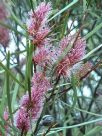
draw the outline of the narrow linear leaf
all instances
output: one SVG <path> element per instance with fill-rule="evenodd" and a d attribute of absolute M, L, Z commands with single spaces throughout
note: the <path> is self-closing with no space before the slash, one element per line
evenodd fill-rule
<path fill-rule="evenodd" d="M 102 118 L 98 118 L 100 119 L 97 119 L 89 121 L 75 125 L 62 127 L 56 128 L 51 129 L 52 132 L 48 133 L 47 135 L 53 134 L 59 132 L 63 130 L 68 129 L 74 128 L 86 125 L 98 122 L 98 121 L 102 121 Z M 37 136 L 39 136 L 43 133 L 41 133 Z"/>
<path fill-rule="evenodd" d="M 4 63 L 0 62 L 1 67 L 7 72 L 8 72 L 8 73 L 13 79 L 14 80 L 24 89 L 25 89 L 24 85 L 18 80 L 16 79 L 15 75 L 13 75 L 9 69 L 4 65 L 2 64 Z"/>
<path fill-rule="evenodd" d="M 6 72 L 6 89 L 7 97 L 8 107 L 10 115 L 10 117 L 13 124 L 13 118 L 12 113 L 11 102 L 10 89 L 10 77 L 8 72 Z M 10 53 L 8 51 L 7 58 L 7 69 L 9 69 L 10 59 Z"/>
<path fill-rule="evenodd" d="M 101 48 L 102 48 L 102 44 L 92 50 L 87 54 L 83 57 L 81 61 L 87 58 L 93 54 L 94 53 Z"/>
<path fill-rule="evenodd" d="M 86 111 L 86 110 L 75 107 L 73 108 L 84 113 L 86 113 L 94 116 L 101 117 L 102 117 L 102 115 L 91 112 Z M 73 107 L 72 106 L 68 104 L 63 102 L 63 101 L 60 102 L 69 107 Z"/>
<path fill-rule="evenodd" d="M 2 132 L 2 136 L 5 136 L 5 126 L 2 124 L 2 122 L 0 122 L 0 132 Z M 13 136 L 13 134 L 9 131 L 10 136 Z M 0 134 L 1 134 L 1 133 Z"/>
<path fill-rule="evenodd" d="M 71 83 L 73 90 L 73 100 L 74 98 L 73 103 L 71 107 L 71 111 L 73 109 L 76 104 L 77 100 L 77 89 L 76 84 L 77 82 L 73 74 L 72 75 L 71 79 Z"/>
<path fill-rule="evenodd" d="M 68 126 L 64 127 L 54 128 L 51 130 L 56 130 L 60 129 L 61 130 L 66 129 L 73 128 L 81 126 L 90 124 L 95 123 L 99 121 L 102 121 L 102 118 L 98 118 L 98 119 L 93 120 L 82 123 L 76 125 Z"/>
<path fill-rule="evenodd" d="M 5 98 L 6 94 L 6 82 L 5 80 L 4 85 L 3 91 L 2 98 L 0 106 L 0 115 L 2 116 L 4 112 L 5 108 L 4 110 L 5 105 L 4 107 L 6 100 Z"/>
<path fill-rule="evenodd" d="M 102 131 L 102 126 L 97 126 L 91 130 L 86 134 L 83 136 L 93 136 L 101 131 Z"/>
<path fill-rule="evenodd" d="M 19 55 L 27 51 L 25 50 L 21 51 L 17 51 L 13 53 L 11 53 L 11 57 L 13 55 Z"/>
<path fill-rule="evenodd" d="M 61 10 L 48 20 L 49 21 L 53 20 L 53 19 L 61 14 L 65 11 L 67 10 L 79 1 L 80 0 L 73 0 L 73 1 Z"/>
<path fill-rule="evenodd" d="M 16 97 L 18 92 L 19 86 L 19 84 L 15 83 L 15 85 L 12 98 L 12 102 L 11 106 L 12 104 L 12 109 L 14 109 L 14 106 L 16 101 Z M 17 74 L 17 80 L 21 79 L 20 78 L 19 74 Z"/>
<path fill-rule="evenodd" d="M 11 128 L 14 132 L 15 133 L 17 134 L 18 130 L 17 128 L 13 126 L 9 123 L 6 121 L 5 120 L 0 114 L 0 120 L 2 120 L 2 122 L 8 126 L 10 127 L 8 128 Z M 0 121 L 0 126 L 2 124 L 2 127 L 3 125 Z"/>
<path fill-rule="evenodd" d="M 47 135 L 55 134 L 56 133 L 66 129 L 70 129 L 82 126 L 90 124 L 95 123 L 99 121 L 102 121 L 102 118 L 98 118 L 98 119 L 93 120 L 82 123 L 75 125 L 62 127 L 55 128 L 51 129 L 51 133 L 50 131 Z M 40 136 L 44 133 L 39 133 L 38 136 Z"/>
<path fill-rule="evenodd" d="M 17 17 L 14 13 L 10 7 L 9 3 L 8 5 L 6 5 L 11 14 L 11 16 L 13 19 L 13 21 L 14 19 L 16 23 L 22 28 L 26 31 L 26 27 L 25 26 L 19 18 L 17 18 Z"/>
<path fill-rule="evenodd" d="M 32 59 L 33 51 L 33 47 L 30 42 L 29 40 L 29 45 L 27 47 L 27 59 L 26 72 L 26 80 L 25 84 L 27 91 L 28 89 L 29 96 L 31 99 L 31 80 L 32 66 Z"/>
<path fill-rule="evenodd" d="M 13 65 L 8 69 L 11 69 L 17 66 L 17 64 L 15 64 Z M 1 70 L 0 73 L 1 74 L 5 72 L 5 70 Z"/>
<path fill-rule="evenodd" d="M 6 28 L 12 30 L 10 31 L 14 31 L 17 35 L 18 34 L 22 35 L 26 37 L 26 34 L 16 30 L 16 29 L 9 25 L 5 24 L 5 23 L 0 21 L 0 25 Z"/>
<path fill-rule="evenodd" d="M 30 0 L 30 3 L 32 11 L 34 11 L 33 2 L 33 0 Z"/>
<path fill-rule="evenodd" d="M 89 38 L 94 34 L 100 29 L 102 28 L 102 23 L 98 25 L 94 28 L 94 29 L 85 36 L 85 39 L 88 39 Z"/>

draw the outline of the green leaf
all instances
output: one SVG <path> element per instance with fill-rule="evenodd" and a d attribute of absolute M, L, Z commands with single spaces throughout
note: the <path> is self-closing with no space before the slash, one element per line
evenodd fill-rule
<path fill-rule="evenodd" d="M 5 24 L 5 23 L 0 21 L 0 25 L 6 28 L 12 30 L 10 31 L 14 31 L 17 35 L 18 34 L 22 35 L 26 37 L 26 34 L 16 30 L 16 29 L 9 25 Z"/>
<path fill-rule="evenodd" d="M 1 67 L 12 77 L 14 81 L 15 81 L 24 89 L 25 89 L 24 85 L 18 80 L 16 79 L 15 75 L 13 75 L 11 71 L 4 65 L 2 64 L 4 63 L 0 62 Z"/>
<path fill-rule="evenodd" d="M 11 53 L 11 57 L 13 55 L 19 55 L 27 51 L 28 50 L 24 50 L 22 51 L 17 51 L 13 53 Z"/>
<path fill-rule="evenodd" d="M 77 86 L 77 81 L 74 75 L 72 73 L 71 79 L 71 83 L 73 91 L 73 100 L 74 98 L 73 103 L 71 107 L 71 111 L 73 109 L 76 104 L 77 100 L 77 89 L 76 84 Z"/>
<path fill-rule="evenodd" d="M 12 16 L 11 16 L 15 21 L 18 25 L 26 31 L 26 28 L 24 24 L 23 26 L 21 19 L 20 21 L 12 11 L 11 9 L 10 11 Z"/>
<path fill-rule="evenodd" d="M 83 0 L 83 7 L 84 13 L 87 9 L 87 1 L 85 0 Z"/>
<path fill-rule="evenodd" d="M 81 61 L 87 58 L 93 54 L 94 53 L 101 48 L 102 48 L 102 44 L 92 50 L 87 54 L 83 57 Z"/>
<path fill-rule="evenodd" d="M 13 92 L 12 101 L 12 105 L 11 103 L 12 107 L 12 111 L 14 108 L 14 106 L 16 102 L 16 98 L 19 88 L 19 84 L 17 83 L 15 83 L 15 86 Z M 18 73 L 17 76 L 17 80 L 20 80 L 20 77 Z"/>
<path fill-rule="evenodd" d="M 53 20 L 53 19 L 61 14 L 65 11 L 67 10 L 79 1 L 80 0 L 73 0 L 72 2 L 62 9 L 57 13 L 48 20 L 49 21 Z"/>
<path fill-rule="evenodd" d="M 6 80 L 4 83 L 3 91 L 2 98 L 0 106 L 0 115 L 2 116 L 4 112 L 5 108 L 4 110 L 5 106 L 6 98 L 5 100 L 6 92 Z"/>
<path fill-rule="evenodd" d="M 102 118 L 98 118 L 98 119 L 93 120 L 82 123 L 70 126 L 60 127 L 51 129 L 51 133 L 50 131 L 47 135 L 53 134 L 61 131 L 66 129 L 70 129 L 82 126 L 95 123 L 99 121 L 102 121 Z M 42 133 L 38 134 L 38 136 L 41 134 Z"/>
<path fill-rule="evenodd" d="M 102 117 L 102 115 L 91 112 L 89 112 L 83 109 L 78 108 L 74 106 L 73 108 L 84 113 L 86 113 L 93 116 Z M 60 102 L 66 106 L 71 108 L 72 106 L 62 101 Z"/>
<path fill-rule="evenodd" d="M 3 134 L 0 136 L 5 136 L 5 131 L 4 127 L 3 122 L 0 121 L 0 134 Z"/>
<path fill-rule="evenodd" d="M 29 96 L 31 99 L 31 77 L 33 68 L 32 67 L 32 62 L 33 50 L 33 46 L 30 42 L 29 40 L 29 44 L 27 46 L 27 58 L 26 71 L 26 80 L 25 84 L 27 91 L 28 89 Z"/>
<path fill-rule="evenodd" d="M 11 102 L 10 89 L 10 81 L 9 83 L 10 79 L 10 77 L 7 71 L 6 74 L 6 89 L 7 97 L 8 107 L 10 115 L 10 117 L 13 124 L 13 118 L 12 113 Z M 9 69 L 10 59 L 10 53 L 8 51 L 7 58 L 7 69 Z"/>
<path fill-rule="evenodd" d="M 33 0 L 30 0 L 30 3 L 32 11 L 34 11 L 33 2 Z"/>
<path fill-rule="evenodd" d="M 8 69 L 11 69 L 17 66 L 17 64 L 15 64 L 13 65 Z M 1 70 L 0 73 L 1 74 L 5 72 L 5 70 Z"/>
<path fill-rule="evenodd" d="M 102 126 L 96 126 L 96 127 L 92 129 L 87 133 L 83 136 L 92 136 L 97 135 L 101 130 L 102 132 Z"/>
<path fill-rule="evenodd" d="M 87 39 L 91 37 L 93 35 L 99 30 L 102 28 L 102 23 L 101 23 L 98 25 L 90 32 L 85 36 L 85 39 Z"/>
<path fill-rule="evenodd" d="M 4 124 L 5 124 L 14 131 L 15 135 L 17 134 L 18 130 L 17 128 L 13 126 L 7 121 L 5 121 L 5 120 L 0 114 L 0 124 L 4 129 Z M 2 119 L 2 123 L 1 121 Z M 11 134 L 11 133 L 10 132 L 10 134 Z"/>

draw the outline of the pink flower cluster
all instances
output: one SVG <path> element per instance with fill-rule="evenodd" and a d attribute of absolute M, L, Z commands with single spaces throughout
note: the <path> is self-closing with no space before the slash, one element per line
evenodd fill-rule
<path fill-rule="evenodd" d="M 32 77 L 32 82 L 33 86 L 37 89 L 39 88 L 43 91 L 40 91 L 46 93 L 49 87 L 50 89 L 51 86 L 48 80 L 43 73 L 39 72 L 40 73 L 35 73 L 33 79 Z"/>
<path fill-rule="evenodd" d="M 47 79 L 43 74 L 44 73 L 37 73 L 33 76 L 32 81 L 31 95 L 31 99 L 30 99 L 28 94 L 24 95 L 21 99 L 20 105 L 20 109 L 17 112 L 15 116 L 15 123 L 18 129 L 19 129 L 24 132 L 27 132 L 30 128 L 31 120 L 37 120 L 39 117 L 41 113 L 43 105 L 44 97 L 45 94 L 48 89 L 49 89 L 50 85 L 49 81 Z"/>
<path fill-rule="evenodd" d="M 75 35 L 66 36 L 58 43 L 59 47 L 52 46 L 51 41 L 51 40 L 48 36 L 48 35 L 50 32 L 51 31 L 49 26 L 48 25 L 48 21 L 47 21 L 52 9 L 51 7 L 51 3 L 48 3 L 42 2 L 34 11 L 30 13 L 30 17 L 28 25 L 28 30 L 30 38 L 31 37 L 33 44 L 37 47 L 36 50 L 35 55 L 33 58 L 33 60 L 35 64 L 44 68 L 45 71 L 46 67 L 53 66 L 54 62 L 55 64 L 57 60 L 58 62 L 58 59 L 66 49 L 68 46 L 73 45 L 73 46 L 64 57 L 60 61 L 57 65 L 56 68 L 56 72 L 57 76 L 61 75 L 65 76 L 69 76 L 70 74 L 71 68 L 79 61 L 80 61 L 85 54 L 85 50 L 86 44 L 85 40 L 78 36 L 78 38 L 76 38 L 77 36 L 77 34 Z"/>
<path fill-rule="evenodd" d="M 10 39 L 9 36 L 9 30 L 6 28 L 0 25 L 0 43 L 5 49 L 7 47 Z M 5 7 L 1 2 L 0 7 L 0 21 L 2 21 L 2 23 L 6 21 L 7 19 L 7 15 Z"/>
<path fill-rule="evenodd" d="M 15 117 L 15 123 L 17 127 L 17 128 L 26 133 L 30 128 L 31 120 L 37 120 L 39 117 L 41 113 L 43 105 L 44 97 L 44 96 L 46 92 L 50 87 L 50 84 L 48 80 L 45 76 L 44 73 L 35 73 L 32 79 L 31 95 L 31 99 L 28 94 L 26 94 L 21 98 L 20 105 L 20 109 L 16 112 Z M 51 4 L 49 3 L 42 2 L 35 10 L 30 13 L 30 19 L 28 25 L 28 31 L 30 37 L 31 37 L 33 45 L 37 45 L 38 51 L 34 58 L 33 58 L 36 64 L 38 63 L 42 65 L 42 62 L 44 62 L 43 65 L 44 66 L 49 59 L 50 55 L 48 51 L 43 47 L 48 44 L 49 46 L 49 38 L 47 37 L 50 31 L 50 29 L 47 23 L 47 20 L 51 11 Z M 48 56 L 49 54 L 49 58 Z"/>
<path fill-rule="evenodd" d="M 34 58 L 33 56 L 33 60 L 36 65 L 41 65 L 39 66 L 45 67 L 50 63 L 50 59 L 52 54 L 53 53 L 49 52 L 49 47 L 50 49 L 49 45 L 51 45 L 51 35 L 49 38 L 49 32 L 50 34 L 51 30 L 48 24 L 48 18 L 50 15 L 52 11 L 51 3 L 42 2 L 35 10 L 30 12 L 30 20 L 29 18 L 27 26 L 29 35 L 30 39 L 31 37 L 32 42 L 36 48 L 36 52 Z"/>
<path fill-rule="evenodd" d="M 47 67 L 45 66 L 48 65 L 51 63 L 51 56 L 53 55 L 50 51 L 49 53 L 49 49 L 47 48 L 42 48 L 38 50 L 38 51 L 33 58 L 33 61 L 38 65 L 43 67 Z"/>
<path fill-rule="evenodd" d="M 50 41 L 49 42 L 50 38 L 49 40 L 48 35 L 50 32 L 50 28 L 47 23 L 47 20 L 50 14 L 51 10 L 51 4 L 49 3 L 46 4 L 45 2 L 42 2 L 34 11 L 30 12 L 30 19 L 28 21 L 28 32 L 32 40 L 33 44 L 39 46 L 37 47 L 41 47 L 45 45 L 45 44 L 47 45 Z"/>
<path fill-rule="evenodd" d="M 76 63 L 82 59 L 85 54 L 86 41 L 80 37 L 79 36 L 75 42 L 75 39 L 77 35 L 73 35 L 69 36 L 70 35 L 66 36 L 59 42 L 57 47 L 55 47 L 55 46 L 51 48 L 51 45 L 49 45 L 49 48 L 45 46 L 45 47 L 39 49 L 41 50 L 37 53 L 35 55 L 33 58 L 36 64 L 42 67 L 50 66 L 54 67 L 52 66 L 57 62 L 56 68 L 55 72 L 57 76 L 61 76 L 62 75 L 66 77 L 70 76 L 72 70 L 73 70 L 78 67 L 79 69 L 78 64 L 76 66 Z M 66 53 L 63 58 L 63 54 L 66 51 L 68 52 Z M 67 51 L 67 49 L 69 46 L 69 50 Z M 62 55 L 62 57 L 59 61 L 59 59 Z M 80 66 L 80 63 L 79 64 Z"/>
<path fill-rule="evenodd" d="M 49 26 L 48 25 L 47 20 L 51 12 L 52 8 L 51 9 L 51 4 L 49 3 L 42 2 L 34 11 L 30 13 L 30 17 L 28 25 L 28 31 L 33 43 L 37 48 L 36 53 L 35 51 L 35 55 L 33 58 L 33 62 L 34 60 L 35 64 L 44 68 L 44 71 L 47 66 L 52 65 L 56 62 L 63 52 L 69 45 L 69 44 L 73 44 L 74 41 L 76 37 L 76 35 L 70 36 L 69 35 L 65 37 L 59 43 L 58 42 L 59 46 L 58 48 L 54 47 L 51 47 L 51 40 L 48 36 L 49 32 L 51 31 Z M 72 49 L 70 51 L 58 64 L 56 68 L 56 73 L 57 75 L 61 75 L 68 76 L 70 71 L 70 70 L 74 64 L 81 60 L 85 53 L 85 47 L 86 45 L 85 40 L 80 37 L 78 37 L 78 38 L 74 44 Z"/>
<path fill-rule="evenodd" d="M 36 50 L 35 50 L 33 59 L 34 63 L 38 66 L 40 66 L 40 70 L 45 70 L 44 72 L 35 73 L 32 79 L 31 96 L 31 100 L 28 94 L 25 94 L 21 99 L 20 103 L 20 107 L 15 116 L 15 121 L 17 128 L 24 132 L 27 132 L 30 128 L 31 120 L 37 120 L 39 117 L 41 113 L 43 105 L 44 97 L 45 94 L 50 87 L 50 83 L 46 77 L 45 78 L 46 72 L 45 74 L 47 66 L 50 65 L 52 69 L 54 64 L 55 64 L 55 76 L 65 76 L 69 77 L 71 73 L 72 72 L 79 68 L 81 64 L 79 63 L 85 54 L 86 41 L 82 38 L 76 34 L 74 35 L 68 35 L 62 38 L 63 39 L 59 42 L 55 44 L 59 46 L 52 46 L 50 37 L 48 37 L 48 36 L 51 31 L 49 26 L 48 25 L 48 18 L 50 14 L 52 9 L 51 7 L 51 3 L 42 2 L 35 10 L 30 13 L 30 18 L 27 26 L 28 32 L 33 44 L 36 46 Z M 63 51 L 67 51 L 65 55 L 63 57 Z M 59 56 L 60 58 L 62 55 L 62 57 L 59 61 Z M 89 68 L 91 67 L 87 65 L 85 65 Z M 67 50 L 67 49 L 68 47 L 71 47 Z M 86 73 L 85 69 L 84 72 Z"/>
<path fill-rule="evenodd" d="M 15 124 L 17 127 L 19 129 L 24 132 L 27 132 L 29 130 L 30 126 L 30 122 L 28 114 L 25 108 L 24 107 L 20 107 L 20 109 L 16 112 L 15 117 Z"/>
<path fill-rule="evenodd" d="M 63 59 L 62 57 L 62 59 L 58 64 L 56 68 L 56 71 L 57 75 L 62 75 L 67 76 L 71 74 L 69 73 L 75 64 L 82 59 L 85 54 L 86 41 L 80 37 L 78 37 L 75 41 L 76 35 L 70 36 L 69 35 L 65 37 L 60 41 L 59 45 L 60 47 L 60 52 L 61 52 L 60 56 L 66 49 L 67 51 L 67 47 L 70 46 L 72 46 L 70 50 L 70 47 L 69 49 L 65 55 Z"/>

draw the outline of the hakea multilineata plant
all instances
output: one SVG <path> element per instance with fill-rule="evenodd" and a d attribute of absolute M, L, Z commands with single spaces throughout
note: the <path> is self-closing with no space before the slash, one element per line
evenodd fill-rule
<path fill-rule="evenodd" d="M 89 62 L 85 64 L 81 63 L 80 62 L 84 56 L 85 54 L 86 43 L 85 39 L 82 38 L 76 34 L 74 35 L 68 35 L 62 38 L 62 40 L 58 43 L 55 44 L 59 46 L 52 46 L 50 36 L 51 29 L 48 24 L 48 18 L 50 15 L 52 10 L 51 3 L 48 3 L 42 2 L 35 10 L 30 12 L 30 19 L 28 20 L 27 27 L 29 37 L 32 43 L 36 48 L 34 51 L 33 61 L 36 66 L 36 67 L 40 67 L 41 72 L 36 72 L 32 78 L 31 97 L 31 99 L 28 94 L 26 94 L 22 97 L 20 102 L 20 106 L 17 112 L 15 113 L 14 118 L 16 127 L 23 133 L 27 133 L 31 128 L 31 126 L 32 122 L 37 120 L 39 118 L 43 108 L 43 105 L 45 97 L 45 93 L 53 86 L 50 82 L 46 76 L 48 72 L 46 72 L 54 66 L 55 66 L 55 75 L 53 76 L 59 77 L 63 76 L 69 78 L 70 78 L 72 73 L 76 75 L 79 79 L 80 78 L 90 70 L 92 66 Z M 70 47 L 67 52 L 59 61 L 59 58 L 68 47 Z M 81 75 L 80 73 L 81 70 Z"/>

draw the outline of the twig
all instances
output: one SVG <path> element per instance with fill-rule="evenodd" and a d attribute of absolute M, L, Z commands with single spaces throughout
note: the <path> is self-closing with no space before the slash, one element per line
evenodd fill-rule
<path fill-rule="evenodd" d="M 42 133 L 42 136 L 46 136 L 49 131 L 50 133 L 51 128 L 54 128 L 57 124 L 58 123 L 54 124 L 53 126 L 53 123 L 43 135 Z"/>

